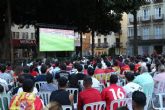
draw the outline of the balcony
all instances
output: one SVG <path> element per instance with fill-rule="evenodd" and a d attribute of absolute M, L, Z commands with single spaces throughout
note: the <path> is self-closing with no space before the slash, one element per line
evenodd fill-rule
<path fill-rule="evenodd" d="M 132 41 L 134 38 L 134 36 L 128 36 L 128 40 Z M 137 39 L 140 40 L 143 38 L 140 36 L 138 36 Z"/>
<path fill-rule="evenodd" d="M 134 19 L 133 18 L 129 18 L 129 23 L 132 24 L 134 23 Z M 140 17 L 137 17 L 137 23 L 140 23 Z"/>
<path fill-rule="evenodd" d="M 109 47 L 107 42 L 105 43 L 96 43 L 95 46 L 97 48 L 108 48 Z"/>
<path fill-rule="evenodd" d="M 152 22 L 151 21 L 151 16 L 142 16 L 141 18 L 141 22 L 146 23 Z"/>
<path fill-rule="evenodd" d="M 119 48 L 123 47 L 123 43 L 119 42 L 117 42 L 113 45 L 117 48 Z"/>
<path fill-rule="evenodd" d="M 153 3 L 162 3 L 164 1 L 162 0 L 153 0 Z"/>
<path fill-rule="evenodd" d="M 153 20 L 153 21 L 158 22 L 163 21 L 164 17 L 164 14 L 160 14 L 162 15 L 154 15 L 152 16 Z"/>

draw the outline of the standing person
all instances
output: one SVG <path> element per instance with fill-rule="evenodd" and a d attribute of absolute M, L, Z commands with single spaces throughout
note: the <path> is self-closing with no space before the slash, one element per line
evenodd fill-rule
<path fill-rule="evenodd" d="M 96 89 L 92 88 L 92 78 L 90 76 L 86 76 L 83 81 L 84 89 L 83 91 L 79 93 L 78 100 L 78 110 L 83 110 L 83 106 L 86 104 L 87 104 L 100 101 L 102 100 L 101 97 L 101 96 L 100 92 Z"/>
<path fill-rule="evenodd" d="M 12 110 L 41 110 L 43 109 L 43 105 L 41 99 L 37 96 L 35 95 L 37 94 L 32 93 L 34 86 L 34 81 L 30 79 L 26 79 L 23 83 L 23 92 L 22 92 L 19 94 L 13 97 L 10 103 L 9 109 Z"/>
<path fill-rule="evenodd" d="M 73 101 L 73 95 L 69 95 L 69 93 L 65 90 L 67 86 L 67 79 L 64 77 L 60 77 L 58 80 L 58 82 L 59 90 L 55 91 L 52 92 L 50 96 L 50 102 L 54 102 L 55 101 L 61 104 L 62 105 L 71 105 Z"/>
<path fill-rule="evenodd" d="M 146 97 L 144 93 L 139 91 L 135 91 L 134 93 L 133 91 L 132 98 L 132 109 L 135 110 L 144 110 L 144 108 L 146 104 Z"/>
<path fill-rule="evenodd" d="M 35 78 L 35 82 L 44 81 L 46 81 L 46 76 L 47 66 L 43 64 L 41 67 L 41 75 L 39 75 Z"/>
<path fill-rule="evenodd" d="M 122 99 L 126 97 L 126 95 L 124 90 L 120 85 L 119 87 L 116 83 L 118 82 L 118 78 L 117 75 L 111 75 L 110 78 L 110 86 L 106 88 L 103 89 L 102 94 L 102 98 L 105 102 L 106 100 L 106 110 L 110 110 L 110 104 L 113 100 Z M 117 108 L 117 105 L 115 105 L 114 108 L 114 110 L 118 109 Z"/>

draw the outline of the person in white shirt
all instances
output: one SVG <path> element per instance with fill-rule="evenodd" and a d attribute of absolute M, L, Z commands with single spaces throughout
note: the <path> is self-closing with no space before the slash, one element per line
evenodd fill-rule
<path fill-rule="evenodd" d="M 131 98 L 132 97 L 132 93 L 135 91 L 142 91 L 143 93 L 143 90 L 141 86 L 133 82 L 134 78 L 134 74 L 129 72 L 128 71 L 125 75 L 127 83 L 124 87 L 123 87 L 125 91 L 128 98 Z"/>
<path fill-rule="evenodd" d="M 99 88 L 100 87 L 100 83 L 94 76 L 93 78 L 94 73 L 94 69 L 92 67 L 88 67 L 87 71 L 89 76 L 91 76 L 92 80 L 92 84 L 93 82 L 92 87 L 95 88 Z"/>
<path fill-rule="evenodd" d="M 7 91 L 8 91 L 8 82 L 7 84 L 6 80 L 5 80 L 1 78 L 0 79 L 0 83 L 4 88 L 5 86 L 4 90 Z"/>

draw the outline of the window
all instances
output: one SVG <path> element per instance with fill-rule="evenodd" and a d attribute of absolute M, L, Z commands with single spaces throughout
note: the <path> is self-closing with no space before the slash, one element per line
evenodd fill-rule
<path fill-rule="evenodd" d="M 143 18 L 144 20 L 148 20 L 149 18 L 149 9 L 147 8 L 143 10 Z"/>
<path fill-rule="evenodd" d="M 98 46 L 101 46 L 101 39 L 99 37 L 98 42 Z"/>
<path fill-rule="evenodd" d="M 19 32 L 15 32 L 15 38 L 18 39 L 19 39 Z"/>
<path fill-rule="evenodd" d="M 145 40 L 149 39 L 149 27 L 143 27 L 143 39 Z"/>
<path fill-rule="evenodd" d="M 12 32 L 12 38 L 15 39 L 15 32 Z"/>
<path fill-rule="evenodd" d="M 104 38 L 104 43 L 107 43 L 107 38 Z"/>
<path fill-rule="evenodd" d="M 31 39 L 35 39 L 35 33 L 31 33 Z"/>
<path fill-rule="evenodd" d="M 23 32 L 22 37 L 22 39 L 28 39 L 28 32 Z"/>
<path fill-rule="evenodd" d="M 155 26 L 155 39 L 161 39 L 162 37 L 162 26 Z"/>
<path fill-rule="evenodd" d="M 155 10 L 155 18 L 158 18 L 162 16 L 162 8 L 160 7 L 156 7 Z"/>
<path fill-rule="evenodd" d="M 133 36 L 134 34 L 134 29 L 131 27 L 129 27 L 128 30 L 128 36 Z"/>

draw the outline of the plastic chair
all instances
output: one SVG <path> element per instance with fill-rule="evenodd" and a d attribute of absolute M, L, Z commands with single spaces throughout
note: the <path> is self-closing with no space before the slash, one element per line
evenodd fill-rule
<path fill-rule="evenodd" d="M 38 93 L 41 98 L 43 101 L 45 106 L 49 103 L 50 99 L 51 92 L 40 92 Z"/>
<path fill-rule="evenodd" d="M 66 92 L 67 91 L 70 93 L 68 94 L 73 94 L 74 100 L 74 104 L 73 102 L 74 108 L 77 108 L 78 100 L 78 94 L 79 92 L 77 88 L 66 88 Z"/>
<path fill-rule="evenodd" d="M 62 110 L 72 110 L 72 106 L 70 105 L 63 105 L 62 108 Z"/>
<path fill-rule="evenodd" d="M 157 89 L 158 93 L 165 93 L 165 81 L 162 81 L 158 82 L 158 84 Z"/>
<path fill-rule="evenodd" d="M 0 94 L 0 101 L 2 105 L 1 104 L 2 108 L 0 110 L 8 110 L 8 109 L 10 102 L 10 98 L 11 100 L 10 94 Z"/>
<path fill-rule="evenodd" d="M 106 104 L 106 102 L 104 101 L 98 101 L 100 102 L 96 102 L 87 104 L 84 105 L 83 110 L 88 110 L 88 108 L 92 108 L 89 110 L 105 110 Z"/>
<path fill-rule="evenodd" d="M 144 92 L 147 98 L 148 97 L 152 97 L 152 96 L 154 89 L 154 84 L 150 83 L 145 83 L 147 84 L 143 84 L 142 87 Z"/>
<path fill-rule="evenodd" d="M 117 108 L 119 108 L 119 107 L 128 105 L 128 106 L 130 110 L 133 108 L 131 108 L 132 106 L 132 99 L 130 98 L 123 98 L 125 99 L 121 99 L 113 100 L 110 105 L 110 110 L 114 110 L 114 105 L 117 104 Z"/>
<path fill-rule="evenodd" d="M 99 87 L 93 87 L 96 89 L 101 92 L 103 92 L 101 91 L 105 88 L 104 84 L 100 84 Z"/>
<path fill-rule="evenodd" d="M 3 93 L 6 94 L 7 92 L 5 84 L 1 83 L 0 84 L 1 86 L 2 84 L 4 91 Z"/>
<path fill-rule="evenodd" d="M 158 107 L 155 106 L 153 99 L 152 100 L 152 104 L 154 109 L 157 110 L 165 110 L 165 104 L 164 103 L 165 99 L 164 101 L 165 97 L 165 93 L 160 93 L 155 96 L 158 96 L 159 100 L 155 100 L 160 102 L 159 103 L 160 106 Z"/>
<path fill-rule="evenodd" d="M 46 84 L 48 82 L 44 81 L 38 81 L 40 82 L 35 82 L 35 86 L 38 90 L 39 91 L 42 85 L 42 84 Z"/>

